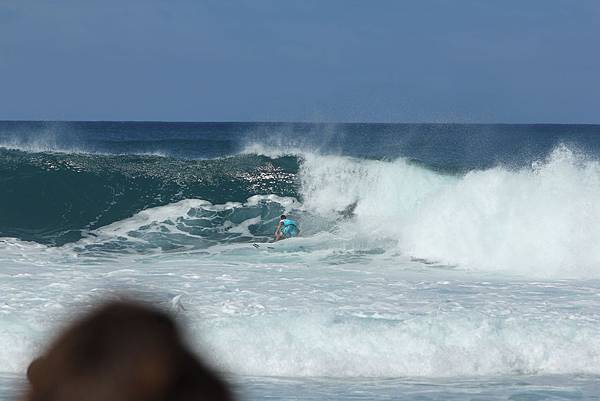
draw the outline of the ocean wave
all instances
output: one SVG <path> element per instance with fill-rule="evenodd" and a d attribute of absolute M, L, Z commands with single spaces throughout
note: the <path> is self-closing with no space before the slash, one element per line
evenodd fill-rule
<path fill-rule="evenodd" d="M 312 377 L 316 376 L 337 377 L 437 377 L 533 374 L 600 374 L 600 341 L 595 325 L 583 325 L 570 319 L 548 320 L 533 320 L 522 317 L 514 318 L 492 317 L 477 313 L 465 314 L 444 314 L 416 317 L 402 322 L 383 319 L 342 317 L 331 314 L 308 314 L 272 315 L 224 319 L 197 325 L 196 330 L 206 352 L 213 357 L 213 363 L 223 370 L 245 375 L 266 376 Z"/>
<path fill-rule="evenodd" d="M 0 123 L 0 149 L 15 150 L 31 153 L 49 153 L 99 155 L 142 155 L 168 157 L 186 159 L 207 159 L 234 155 L 239 152 L 238 135 L 231 136 L 229 129 L 233 128 L 233 132 L 244 127 L 222 127 L 211 124 L 124 122 L 45 122 L 5 121 Z"/>
<path fill-rule="evenodd" d="M 298 202 L 295 198 L 285 198 L 272 195 L 256 195 L 243 202 L 228 202 L 224 204 L 213 204 L 205 200 L 197 199 L 187 199 L 166 205 L 143 210 L 130 217 L 86 233 L 82 239 L 68 246 L 81 255 L 104 255 L 108 253 L 127 254 L 146 254 L 150 252 L 179 252 L 199 250 L 218 245 L 255 242 L 266 242 L 272 237 L 278 217 L 289 210 L 297 210 Z"/>
<path fill-rule="evenodd" d="M 169 158 L 175 158 L 187 160 L 202 160 L 233 156 L 238 153 L 234 151 L 235 147 L 231 141 L 206 139 L 202 140 L 177 139 L 129 140 L 97 140 L 92 142 L 74 138 L 74 140 L 54 135 L 47 136 L 25 137 L 14 136 L 7 138 L 0 138 L 0 149 L 20 151 L 30 153 L 55 153 L 69 155 L 132 156 L 151 156 Z"/>
<path fill-rule="evenodd" d="M 123 226 L 159 207 L 175 210 L 189 200 L 200 199 L 209 202 L 216 216 L 209 224 L 206 216 L 173 216 L 167 227 L 162 220 L 129 231 L 127 243 L 138 245 L 115 247 L 124 252 L 135 251 L 143 238 L 149 249 L 197 249 L 221 243 L 262 241 L 271 236 L 276 215 L 285 210 L 302 215 L 303 237 L 321 232 L 335 233 L 337 239 L 328 245 L 333 249 L 383 250 L 401 256 L 468 270 L 501 271 L 540 277 L 600 277 L 600 253 L 595 245 L 600 239 L 600 163 L 563 145 L 558 147 L 543 160 L 536 161 L 526 168 L 497 167 L 460 173 L 441 173 L 404 159 L 376 160 L 305 152 L 292 156 L 266 151 L 227 158 L 198 161 L 144 157 L 135 157 L 29 154 L 4 150 L 0 167 L 6 172 L 8 193 L 0 202 L 7 214 L 0 223 L 2 235 L 47 243 L 62 244 L 80 240 L 83 235 L 101 237 L 115 226 Z M 262 198 L 262 205 L 248 203 L 257 194 L 273 198 Z M 227 209 L 232 219 L 214 209 L 219 207 Z M 261 220 L 238 227 L 244 220 L 260 218 Z M 288 198 L 297 199 L 293 207 L 283 203 Z M 207 205 L 194 209 L 208 211 Z"/>
<path fill-rule="evenodd" d="M 0 235 L 58 245 L 79 240 L 83 231 L 92 230 L 125 219 L 145 209 L 193 198 L 205 199 L 215 203 L 234 201 L 244 201 L 255 194 L 276 194 L 280 196 L 297 196 L 295 181 L 297 163 L 294 158 L 273 159 L 250 155 L 204 160 L 187 160 L 146 156 L 131 156 L 37 153 L 0 149 L 0 174 L 3 178 L 3 195 L 0 199 L 0 207 L 3 211 L 0 221 Z"/>
<path fill-rule="evenodd" d="M 221 371 L 243 375 L 285 377 L 462 377 L 522 375 L 581 374 L 600 375 L 600 341 L 595 323 L 560 317 L 553 319 L 532 318 L 524 316 L 490 316 L 472 311 L 468 313 L 441 313 L 396 320 L 337 315 L 330 312 L 262 314 L 265 307 L 257 304 L 255 316 L 222 317 L 210 319 L 192 319 L 190 332 L 202 355 Z M 1 372 L 21 373 L 26 367 L 28 362 L 42 350 L 48 330 L 25 322 L 13 313 L 0 318 L 0 339 L 5 346 L 0 350 Z"/>
<path fill-rule="evenodd" d="M 485 170 L 474 170 L 465 174 L 453 175 L 442 174 L 413 165 L 403 159 L 387 162 L 328 156 L 306 156 L 300 171 L 301 191 L 305 208 L 325 214 L 355 202 L 354 218 L 343 228 L 345 232 L 375 241 L 392 240 L 399 251 L 413 257 L 474 270 L 497 270 L 529 275 L 573 277 L 600 276 L 600 253 L 595 245 L 600 239 L 600 164 L 561 145 L 544 160 L 534 163 L 530 168 L 512 169 L 501 166 Z"/>

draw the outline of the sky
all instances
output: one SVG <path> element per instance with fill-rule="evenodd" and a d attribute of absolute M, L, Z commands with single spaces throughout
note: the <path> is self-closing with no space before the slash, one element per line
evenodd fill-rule
<path fill-rule="evenodd" d="M 0 120 L 108 120 L 383 122 L 600 123 L 600 0 L 423 0 L 405 1 L 301 0 L 0 0 Z"/>

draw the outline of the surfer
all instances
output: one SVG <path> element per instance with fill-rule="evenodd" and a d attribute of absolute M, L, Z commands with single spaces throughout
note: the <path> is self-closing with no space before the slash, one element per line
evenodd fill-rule
<path fill-rule="evenodd" d="M 280 220 L 277 226 L 275 234 L 275 241 L 277 241 L 288 238 L 294 237 L 298 235 L 300 231 L 295 220 L 288 219 L 286 215 L 281 215 Z"/>

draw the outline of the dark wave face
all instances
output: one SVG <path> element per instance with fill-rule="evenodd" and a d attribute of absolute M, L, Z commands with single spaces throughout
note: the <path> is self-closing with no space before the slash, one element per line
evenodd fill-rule
<path fill-rule="evenodd" d="M 0 236 L 7 236 L 49 244 L 58 245 L 81 238 L 82 230 L 91 230 L 131 216 L 141 210 L 190 198 L 200 198 L 215 203 L 242 201 L 256 194 L 277 194 L 283 196 L 297 196 L 296 176 L 298 163 L 295 157 L 283 157 L 272 159 L 264 156 L 246 155 L 209 160 L 186 160 L 153 156 L 71 154 L 53 153 L 31 153 L 13 150 L 0 149 L 0 179 L 3 194 L 0 198 Z"/>

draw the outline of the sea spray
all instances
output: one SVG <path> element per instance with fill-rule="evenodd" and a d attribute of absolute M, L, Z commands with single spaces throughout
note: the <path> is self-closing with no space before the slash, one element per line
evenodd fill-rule
<path fill-rule="evenodd" d="M 396 241 L 397 247 L 403 254 L 436 262 L 478 270 L 500 270 L 529 275 L 566 277 L 575 276 L 599 277 L 600 252 L 595 245 L 600 239 L 600 164 L 561 146 L 553 151 L 545 161 L 536 163 L 531 167 L 514 169 L 501 166 L 485 170 L 474 170 L 464 174 L 443 174 L 425 169 L 401 159 L 393 161 L 371 161 L 335 156 L 306 156 L 300 172 L 305 207 L 321 214 L 330 213 L 352 202 L 357 202 L 353 219 L 339 231 L 379 241 Z"/>

